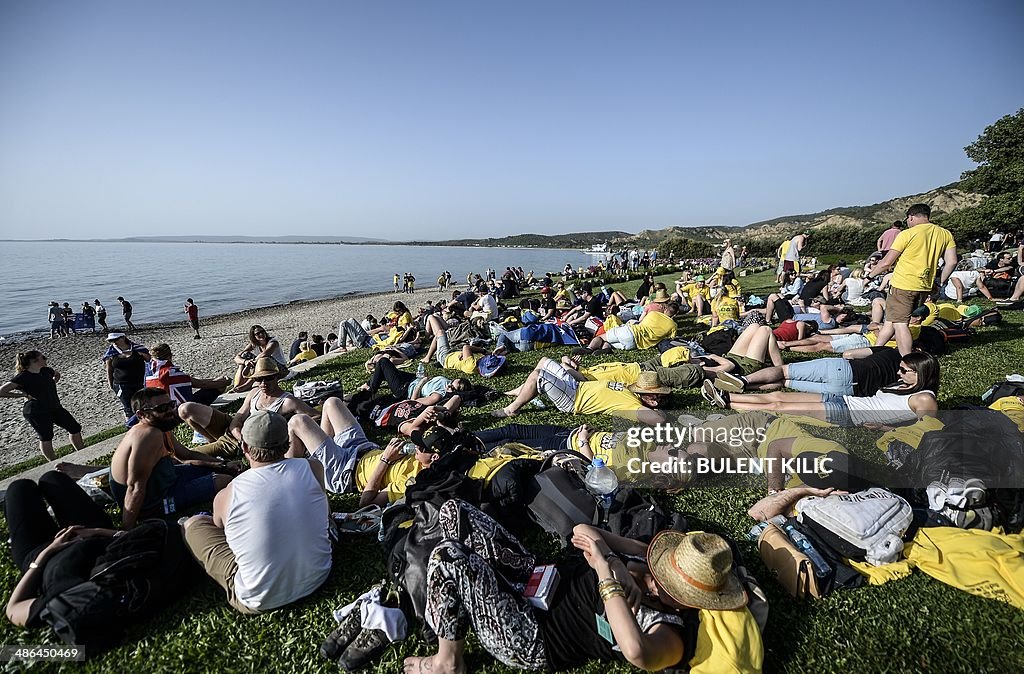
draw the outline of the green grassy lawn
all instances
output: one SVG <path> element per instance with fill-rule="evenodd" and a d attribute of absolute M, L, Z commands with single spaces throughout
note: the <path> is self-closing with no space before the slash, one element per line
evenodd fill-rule
<path fill-rule="evenodd" d="M 703 486 L 664 498 L 666 504 L 691 516 L 692 526 L 727 533 L 738 541 L 747 563 L 764 585 L 772 605 L 764 640 L 766 672 L 1024 672 L 1024 612 L 1007 605 L 976 597 L 934 581 L 920 573 L 886 585 L 836 593 L 820 602 L 794 601 L 772 582 L 745 534 L 752 523 L 744 513 L 763 493 L 763 483 L 745 490 Z M 326 585 L 307 601 L 266 615 L 245 619 L 228 607 L 219 589 L 207 581 L 151 622 L 133 628 L 126 645 L 73 667 L 89 672 L 271 671 L 276 672 L 339 671 L 336 664 L 320 660 L 316 648 L 334 626 L 331 610 L 347 603 L 384 575 L 383 556 L 372 538 L 346 538 L 336 550 L 334 569 Z M 971 343 L 942 358 L 942 406 L 975 400 L 994 380 L 1010 372 L 1024 372 L 1024 314 L 1009 311 L 1003 325 L 982 330 Z M 305 375 L 307 379 L 341 379 L 350 391 L 366 379 L 361 366 L 365 353 L 349 354 Z M 507 372 L 487 383 L 501 390 L 518 385 L 541 355 L 558 356 L 570 349 L 556 349 L 512 355 Z M 373 672 L 399 672 L 403 656 L 430 652 L 424 643 L 412 638 L 389 651 Z M 49 630 L 23 631 L 0 620 L 0 642 L 8 644 L 56 643 Z M 529 408 L 515 420 L 524 423 L 580 423 L 557 411 Z M 471 641 L 468 662 L 470 672 L 507 672 Z M 493 405 L 464 412 L 465 425 L 472 430 L 491 426 Z M 19 576 L 6 555 L 0 555 L 0 585 L 7 597 Z M 742 279 L 744 289 L 764 296 L 772 284 L 771 272 Z M 700 408 L 704 405 L 696 391 L 674 394 L 674 409 Z M 869 436 L 850 450 L 880 460 Z M 581 672 L 626 672 L 631 668 L 601 664 L 575 670 Z M 355 509 L 356 496 L 332 498 L 335 510 Z M 597 417 L 587 421 L 599 427 L 610 425 L 610 419 Z M 699 332 L 691 320 L 685 319 L 687 335 Z M 618 286 L 627 291 L 635 290 L 635 282 Z M 639 361 L 645 354 L 632 353 L 625 356 Z"/>

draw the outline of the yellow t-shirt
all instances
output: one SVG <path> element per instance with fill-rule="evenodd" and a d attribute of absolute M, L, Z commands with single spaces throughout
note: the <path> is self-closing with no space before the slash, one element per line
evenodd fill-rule
<path fill-rule="evenodd" d="M 623 432 L 609 432 L 600 431 L 591 433 L 588 439 L 588 447 L 593 456 L 600 456 L 604 458 L 607 466 L 613 470 L 621 482 L 634 477 L 628 470 L 627 465 L 630 458 L 638 457 L 643 461 L 647 459 L 647 455 L 656 447 L 653 443 L 642 443 L 638 448 L 631 448 L 626 445 L 627 433 Z M 579 450 L 576 430 L 571 435 L 569 441 L 569 449 Z"/>
<path fill-rule="evenodd" d="M 739 303 L 731 296 L 724 295 L 716 300 L 712 301 L 712 308 L 718 316 L 719 321 L 723 322 L 728 320 L 739 321 Z"/>
<path fill-rule="evenodd" d="M 994 401 L 988 408 L 999 411 L 1011 419 L 1018 427 L 1024 433 L 1024 403 L 1016 396 L 1008 396 Z"/>
<path fill-rule="evenodd" d="M 706 301 L 710 299 L 710 290 L 707 285 L 699 286 L 694 282 L 683 286 L 679 289 L 679 293 L 686 296 L 690 299 L 691 303 L 699 296 L 703 297 Z"/>
<path fill-rule="evenodd" d="M 881 435 L 876 442 L 876 447 L 883 452 L 887 452 L 892 441 L 900 441 L 916 449 L 919 447 L 923 434 L 930 431 L 941 430 L 944 426 L 943 422 L 933 417 L 926 416 L 911 425 L 897 427 Z"/>
<path fill-rule="evenodd" d="M 579 383 L 575 397 L 573 414 L 598 414 L 625 413 L 618 416 L 634 416 L 637 411 L 646 409 L 639 397 L 626 389 L 626 385 L 618 382 L 602 381 L 585 381 Z"/>
<path fill-rule="evenodd" d="M 471 358 L 462 359 L 462 355 L 461 351 L 456 351 L 447 355 L 444 361 L 444 369 L 450 369 L 457 370 L 467 374 L 474 374 L 477 370 L 477 363 L 484 355 L 474 353 Z"/>
<path fill-rule="evenodd" d="M 689 664 L 691 674 L 760 674 L 763 664 L 764 648 L 762 638 L 756 622 L 749 609 L 743 607 L 736 610 L 724 611 L 701 609 L 699 615 L 699 623 L 695 653 Z"/>
<path fill-rule="evenodd" d="M 533 459 L 540 460 L 543 458 L 539 453 L 535 455 L 519 456 L 492 456 L 480 458 L 467 470 L 466 474 L 469 478 L 482 480 L 487 484 L 499 470 L 512 461 L 523 459 Z"/>
<path fill-rule="evenodd" d="M 649 311 L 638 324 L 629 324 L 638 349 L 646 349 L 655 347 L 661 340 L 674 338 L 676 334 L 676 324 L 673 318 L 661 312 Z"/>
<path fill-rule="evenodd" d="M 310 349 L 305 349 L 307 350 L 300 351 L 292 361 L 296 363 L 304 362 L 316 358 L 317 354 L 314 350 Z"/>
<path fill-rule="evenodd" d="M 690 359 L 691 355 L 689 348 L 685 346 L 677 346 L 666 350 L 661 355 L 660 360 L 663 367 L 672 367 L 677 364 L 682 363 L 688 363 Z"/>
<path fill-rule="evenodd" d="M 383 490 L 387 492 L 388 502 L 394 502 L 403 496 L 408 482 L 418 474 L 422 467 L 414 456 L 404 456 L 398 459 L 387 469 Z M 356 464 L 354 477 L 357 490 L 363 492 L 383 453 L 383 450 L 370 450 Z"/>
<path fill-rule="evenodd" d="M 955 305 L 948 303 L 936 304 L 932 302 L 926 302 L 925 305 L 929 310 L 929 314 L 921 322 L 921 326 L 930 326 L 939 318 L 950 321 L 955 322 L 962 320 L 963 316 L 960 314 Z"/>
<path fill-rule="evenodd" d="M 924 223 L 909 228 L 900 232 L 892 244 L 892 249 L 902 252 L 896 263 L 890 283 L 892 287 L 909 291 L 930 291 L 933 286 L 938 262 L 943 256 L 946 249 L 955 248 L 955 242 L 951 233 L 946 229 L 930 223 Z"/>
<path fill-rule="evenodd" d="M 584 369 L 580 372 L 590 380 L 612 382 L 628 385 L 634 384 L 638 381 L 641 370 L 639 363 L 629 362 L 604 362 Z"/>
<path fill-rule="evenodd" d="M 406 327 L 413 322 L 413 318 L 411 312 L 406 311 L 397 317 L 397 327 Z M 412 286 L 412 282 L 410 282 L 410 286 Z"/>
<path fill-rule="evenodd" d="M 793 439 L 791 456 L 795 458 L 805 455 L 811 455 L 806 458 L 814 459 L 814 455 L 822 455 L 832 452 L 848 453 L 844 446 L 826 439 L 815 437 L 788 418 L 779 418 L 767 427 L 764 438 L 756 453 L 761 457 L 767 456 L 769 445 L 776 440 Z M 803 485 L 799 475 L 792 475 L 784 487 L 791 488 Z"/>

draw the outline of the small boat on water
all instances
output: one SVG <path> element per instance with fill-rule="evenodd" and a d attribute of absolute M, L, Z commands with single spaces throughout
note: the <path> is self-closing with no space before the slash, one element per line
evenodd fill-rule
<path fill-rule="evenodd" d="M 600 244 L 594 244 L 588 249 L 581 251 L 586 254 L 601 256 L 606 256 L 610 254 L 607 243 Z"/>

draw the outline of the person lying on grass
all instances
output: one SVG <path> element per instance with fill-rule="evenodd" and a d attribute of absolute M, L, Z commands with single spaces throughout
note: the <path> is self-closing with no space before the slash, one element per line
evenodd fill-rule
<path fill-rule="evenodd" d="M 880 323 L 865 324 L 824 330 L 817 334 L 801 339 L 785 342 L 781 341 L 777 344 L 781 350 L 789 350 L 805 353 L 828 352 L 841 354 L 849 350 L 869 348 L 876 345 L 878 332 L 883 325 Z M 910 331 L 913 339 L 917 340 L 920 335 L 922 326 L 920 315 L 911 318 Z M 895 339 L 883 346 L 895 347 Z"/>
<path fill-rule="evenodd" d="M 584 554 L 557 564 L 560 585 L 547 612 L 535 608 L 520 594 L 538 560 L 499 523 L 464 501 L 448 500 L 441 508 L 437 519 L 443 538 L 430 557 L 427 569 L 426 622 L 439 638 L 436 655 L 405 659 L 405 674 L 466 673 L 465 639 L 471 626 L 480 644 L 497 660 L 516 669 L 565 670 L 593 661 L 629 663 L 643 670 L 654 671 L 688 665 L 692 672 L 760 672 L 763 659 L 763 644 L 757 623 L 749 609 L 745 570 L 735 568 L 731 546 L 717 534 L 662 531 L 648 545 L 580 524 L 573 529 L 572 544 Z"/>
<path fill-rule="evenodd" d="M 631 350 L 652 348 L 664 339 L 670 339 L 676 337 L 676 324 L 673 318 L 679 311 L 679 305 L 674 302 L 648 304 L 638 322 L 618 326 L 606 331 L 603 335 L 595 337 L 587 346 L 592 350 Z"/>
<path fill-rule="evenodd" d="M 411 399 L 429 406 L 437 404 L 452 394 L 456 394 L 471 388 L 471 382 L 466 378 L 449 379 L 443 376 L 419 377 L 413 372 L 404 371 L 397 368 L 389 358 L 367 361 L 367 368 L 371 375 L 369 382 L 360 386 L 359 390 L 368 391 L 371 396 L 376 396 L 381 386 L 386 383 L 394 396 L 400 399 Z"/>
<path fill-rule="evenodd" d="M 881 390 L 869 397 L 865 397 L 824 392 L 818 393 L 803 393 L 731 394 L 721 392 L 714 384 L 720 384 L 720 380 L 706 382 L 702 392 L 716 406 L 741 410 L 756 410 L 805 415 L 839 426 L 886 426 L 910 423 L 925 416 L 935 416 L 938 409 L 936 398 L 939 386 L 939 363 L 932 355 L 921 352 L 913 352 L 903 357 L 898 366 L 898 382 Z"/>
<path fill-rule="evenodd" d="M 171 433 L 181 422 L 176 410 L 176 404 L 163 389 L 145 388 L 132 396 L 132 409 L 139 419 L 139 423 L 132 427 L 118 444 L 110 463 L 110 490 L 122 511 L 122 524 L 125 529 L 132 529 L 142 518 L 166 515 L 209 501 L 231 481 L 230 476 L 214 473 L 212 469 L 222 464 L 205 455 L 185 448 Z"/>
<path fill-rule="evenodd" d="M 448 327 L 442 318 L 436 315 L 432 315 L 427 318 L 425 326 L 426 333 L 432 337 L 427 353 L 421 362 L 428 364 L 434 359 L 441 368 L 460 371 L 467 374 L 472 374 L 476 372 L 477 362 L 487 353 L 486 349 L 466 344 L 458 351 L 453 350 L 450 345 L 450 336 L 448 332 Z"/>
<path fill-rule="evenodd" d="M 238 411 L 233 416 L 198 402 L 189 402 L 179 406 L 178 411 L 181 420 L 208 440 L 207 444 L 195 447 L 193 451 L 212 457 L 231 459 L 241 458 L 241 429 L 248 416 L 260 410 L 274 411 L 288 418 L 297 413 L 316 415 L 315 410 L 297 397 L 279 387 L 279 382 L 288 370 L 270 358 L 261 356 L 251 374 L 251 379 L 254 387 L 247 395 Z"/>
<path fill-rule="evenodd" d="M 213 500 L 213 515 L 194 515 L 183 522 L 183 534 L 189 550 L 211 578 L 225 591 L 229 604 L 244 615 L 253 615 L 279 608 L 311 594 L 327 579 L 333 563 L 329 533 L 330 508 L 324 488 L 324 468 L 317 460 L 289 457 L 289 426 L 284 417 L 271 411 L 259 411 L 249 417 L 242 428 L 242 450 L 251 467 L 228 485 Z"/>
<path fill-rule="evenodd" d="M 510 417 L 515 415 L 521 408 L 540 394 L 547 396 L 559 411 L 577 414 L 609 414 L 649 424 L 655 424 L 665 421 L 665 416 L 658 408 L 667 403 L 672 388 L 663 386 L 654 372 L 642 372 L 637 383 L 628 387 L 617 382 L 589 381 L 579 372 L 546 357 L 541 359 L 522 385 L 505 393 L 515 398 L 508 406 L 492 412 L 495 417 Z"/>

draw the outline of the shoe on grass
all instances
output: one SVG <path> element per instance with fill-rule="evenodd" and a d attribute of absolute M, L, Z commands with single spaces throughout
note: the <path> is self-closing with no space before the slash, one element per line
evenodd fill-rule
<path fill-rule="evenodd" d="M 708 403 L 715 407 L 722 409 L 726 409 L 728 405 L 726 394 L 716 388 L 712 380 L 705 380 L 701 388 L 701 395 Z"/>
<path fill-rule="evenodd" d="M 390 644 L 386 634 L 382 630 L 363 628 L 356 636 L 354 640 L 348 645 L 338 659 L 339 665 L 347 671 L 356 671 L 378 660 Z"/>
<path fill-rule="evenodd" d="M 743 377 L 727 372 L 718 372 L 714 385 L 718 390 L 739 393 L 745 391 L 746 381 Z"/>

